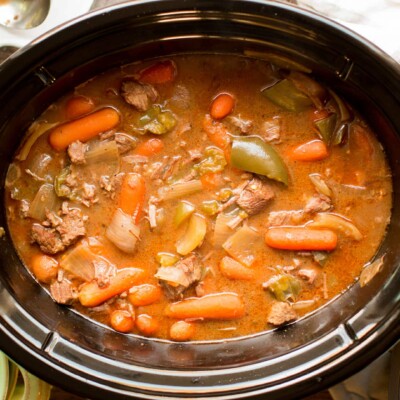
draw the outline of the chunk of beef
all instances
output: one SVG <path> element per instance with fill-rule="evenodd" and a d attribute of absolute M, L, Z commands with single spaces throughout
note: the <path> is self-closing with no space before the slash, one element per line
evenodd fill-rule
<path fill-rule="evenodd" d="M 95 268 L 95 279 L 97 282 L 99 287 L 104 287 L 108 285 L 109 285 L 110 279 L 115 276 L 117 271 L 116 267 L 105 260 L 104 260 L 99 257 L 99 258 L 94 259 L 93 264 Z"/>
<path fill-rule="evenodd" d="M 127 79 L 122 82 L 121 90 L 121 94 L 124 99 L 127 103 L 131 105 L 141 112 L 147 111 L 150 106 L 150 104 L 156 100 L 158 96 L 158 92 L 156 90 L 152 85 L 138 82 L 132 79 Z"/>
<path fill-rule="evenodd" d="M 124 154 L 128 152 L 133 149 L 136 145 L 137 144 L 137 140 L 131 136 L 123 133 L 116 133 L 115 136 L 115 140 L 117 144 L 118 150 L 120 154 Z"/>
<path fill-rule="evenodd" d="M 317 275 L 317 271 L 314 269 L 307 268 L 303 268 L 299 270 L 298 269 L 297 275 L 301 278 L 306 281 L 310 284 L 313 284 Z"/>
<path fill-rule="evenodd" d="M 29 213 L 30 205 L 28 201 L 24 199 L 20 202 L 19 214 L 21 218 L 27 218 Z"/>
<path fill-rule="evenodd" d="M 283 210 L 281 211 L 274 211 L 269 213 L 267 224 L 268 226 L 272 226 L 291 225 L 301 223 L 304 219 L 304 210 Z"/>
<path fill-rule="evenodd" d="M 53 282 L 50 286 L 50 293 L 54 301 L 60 304 L 71 304 L 76 297 L 76 291 L 73 286 L 71 282 L 66 279 L 61 280 Z"/>
<path fill-rule="evenodd" d="M 237 200 L 237 204 L 243 209 L 250 215 L 256 214 L 262 210 L 266 205 L 269 201 L 273 199 L 275 195 L 273 190 L 269 184 L 258 178 L 253 178 L 248 184 L 241 192 Z"/>
<path fill-rule="evenodd" d="M 86 162 L 85 156 L 86 148 L 86 144 L 83 143 L 78 140 L 69 145 L 67 151 L 72 163 L 75 164 L 85 164 Z"/>
<path fill-rule="evenodd" d="M 250 133 L 250 132 L 253 127 L 253 122 L 250 120 L 246 120 L 242 118 L 234 116 L 230 116 L 232 117 L 229 117 L 229 120 L 232 124 L 233 125 L 241 131 L 239 132 L 246 134 Z"/>
<path fill-rule="evenodd" d="M 262 138 L 266 141 L 269 142 L 276 142 L 276 143 L 280 142 L 281 128 L 281 123 L 282 121 L 280 117 L 274 117 L 264 121 L 261 133 Z"/>
<path fill-rule="evenodd" d="M 47 213 L 47 220 L 42 223 L 44 224 L 35 223 L 32 225 L 31 232 L 31 239 L 33 243 L 37 243 L 42 251 L 47 254 L 55 254 L 64 250 L 69 246 L 77 241 L 79 237 L 84 236 L 86 232 L 82 212 L 78 209 L 71 209 L 67 207 L 63 207 L 63 218 L 53 213 Z"/>
<path fill-rule="evenodd" d="M 272 305 L 267 317 L 267 322 L 275 326 L 281 326 L 288 323 L 295 321 L 298 317 L 295 311 L 288 303 L 284 302 L 277 302 Z"/>
<path fill-rule="evenodd" d="M 318 193 L 318 194 L 313 195 L 308 201 L 304 209 L 305 213 L 314 213 L 328 211 L 332 209 L 332 203 L 331 198 L 323 194 Z"/>
<path fill-rule="evenodd" d="M 155 275 L 161 282 L 160 282 L 164 289 L 167 297 L 174 299 L 178 298 L 181 294 L 193 284 L 200 280 L 202 272 L 202 265 L 199 259 L 196 255 L 191 255 L 180 261 L 175 264 L 176 265 L 165 267 L 160 267 Z"/>

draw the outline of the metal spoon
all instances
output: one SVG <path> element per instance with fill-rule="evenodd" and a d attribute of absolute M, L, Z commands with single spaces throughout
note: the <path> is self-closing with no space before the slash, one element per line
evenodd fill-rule
<path fill-rule="evenodd" d="M 0 0 L 0 25 L 7 27 L 18 29 L 29 29 L 34 28 L 42 23 L 47 16 L 50 8 L 50 0 Z"/>

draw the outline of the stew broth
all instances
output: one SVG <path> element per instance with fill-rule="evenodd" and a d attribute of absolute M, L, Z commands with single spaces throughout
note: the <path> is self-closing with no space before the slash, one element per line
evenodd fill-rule
<path fill-rule="evenodd" d="M 390 172 L 381 146 L 366 122 L 349 104 L 305 74 L 281 69 L 264 61 L 231 56 L 207 55 L 186 55 L 127 65 L 96 76 L 53 104 L 35 121 L 9 169 L 6 184 L 6 208 L 12 239 L 23 262 L 57 302 L 73 307 L 84 314 L 119 331 L 175 340 L 211 340 L 248 335 L 292 322 L 321 306 L 354 283 L 381 243 L 390 217 L 392 190 Z"/>

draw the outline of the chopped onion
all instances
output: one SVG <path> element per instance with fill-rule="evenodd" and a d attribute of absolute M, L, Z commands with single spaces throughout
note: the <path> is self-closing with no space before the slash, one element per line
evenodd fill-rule
<path fill-rule="evenodd" d="M 253 229 L 247 226 L 243 226 L 223 243 L 222 247 L 226 250 L 228 254 L 236 260 L 247 266 L 251 266 L 255 260 L 255 252 L 254 247 L 259 239 L 260 239 L 258 233 Z"/>
<path fill-rule="evenodd" d="M 207 227 L 205 218 L 201 215 L 196 213 L 191 215 L 188 226 L 184 234 L 177 243 L 176 248 L 178 253 L 182 255 L 186 255 L 202 244 L 203 241 L 206 234 Z"/>
<path fill-rule="evenodd" d="M 315 216 L 314 220 L 307 224 L 307 227 L 318 228 L 327 228 L 332 229 L 338 231 L 346 236 L 358 241 L 362 239 L 363 237 L 362 233 L 358 229 L 351 221 L 344 217 L 340 215 L 331 213 L 319 213 Z"/>
<path fill-rule="evenodd" d="M 10 189 L 11 188 L 15 185 L 17 181 L 21 176 L 21 169 L 18 164 L 12 163 L 11 163 L 8 168 L 8 169 L 5 181 L 5 186 Z"/>
<path fill-rule="evenodd" d="M 95 261 L 97 257 L 101 257 L 93 253 L 87 245 L 83 243 L 76 246 L 71 250 L 66 253 L 60 260 L 60 265 L 63 269 L 67 271 L 76 277 L 80 278 L 86 281 L 90 281 L 94 279 L 95 275 L 95 270 L 93 261 Z"/>
<path fill-rule="evenodd" d="M 121 250 L 127 253 L 133 253 L 135 250 L 136 244 L 140 234 L 140 229 L 134 222 L 133 218 L 118 208 L 115 212 L 111 221 L 111 222 L 106 231 L 106 237 L 117 247 Z"/>
<path fill-rule="evenodd" d="M 230 225 L 228 225 L 234 217 L 231 215 L 220 213 L 217 217 L 215 223 L 214 233 L 213 238 L 213 242 L 214 246 L 218 247 L 222 246 L 229 236 L 231 236 L 233 232 L 233 229 L 228 226 Z"/>
<path fill-rule="evenodd" d="M 50 172 L 49 171 L 48 165 L 52 160 L 52 158 L 49 154 L 43 153 L 37 155 L 33 158 L 31 162 L 29 162 L 28 168 L 32 175 L 34 175 L 38 177 L 43 180 L 46 178 L 46 173 Z"/>
<path fill-rule="evenodd" d="M 60 208 L 60 201 L 55 192 L 53 185 L 46 183 L 41 186 L 35 196 L 30 206 L 28 214 L 29 217 L 41 221 L 45 220 L 47 212 L 56 211 Z"/>
<path fill-rule="evenodd" d="M 330 197 L 332 196 L 332 193 L 330 189 L 324 180 L 322 179 L 320 174 L 310 174 L 309 177 L 311 181 L 315 187 L 318 192 L 327 196 Z"/>
<path fill-rule="evenodd" d="M 22 161 L 26 160 L 33 145 L 37 140 L 38 138 L 49 130 L 57 124 L 53 123 L 51 124 L 41 121 L 32 124 L 28 131 L 26 138 L 24 142 L 20 151 L 16 157 L 18 160 Z"/>
<path fill-rule="evenodd" d="M 381 270 L 384 262 L 384 256 L 381 257 L 366 265 L 361 273 L 360 278 L 360 286 L 363 287 L 369 283 Z"/>
<path fill-rule="evenodd" d="M 202 188 L 202 184 L 200 180 L 192 180 L 187 182 L 176 183 L 172 185 L 165 187 L 159 189 L 159 195 L 162 200 L 170 200 L 178 198 L 185 196 L 190 195 L 201 190 Z"/>
<path fill-rule="evenodd" d="M 119 172 L 120 164 L 120 156 L 117 144 L 115 140 L 104 141 L 96 142 L 90 145 L 89 149 L 86 151 L 85 156 L 86 163 L 83 169 L 88 169 L 96 175 L 94 176 L 107 175 L 111 176 Z M 100 174 L 98 171 L 99 164 L 101 164 Z M 106 171 L 103 169 L 106 168 Z"/>

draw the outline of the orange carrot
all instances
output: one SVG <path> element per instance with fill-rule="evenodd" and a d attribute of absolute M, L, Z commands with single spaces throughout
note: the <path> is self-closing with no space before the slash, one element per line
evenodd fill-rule
<path fill-rule="evenodd" d="M 31 260 L 31 265 L 32 271 L 37 280 L 44 283 L 49 283 L 56 278 L 58 270 L 58 262 L 53 258 L 46 255 L 40 254 L 35 254 Z"/>
<path fill-rule="evenodd" d="M 145 314 L 142 314 L 137 316 L 136 321 L 136 325 L 139 331 L 145 335 L 148 336 L 154 335 L 158 330 L 159 328 L 159 324 L 157 320 L 153 317 L 149 315 Z"/>
<path fill-rule="evenodd" d="M 78 95 L 70 98 L 66 103 L 65 110 L 65 114 L 67 119 L 74 119 L 88 113 L 92 112 L 94 108 L 94 104 L 92 100 L 84 96 Z"/>
<path fill-rule="evenodd" d="M 152 284 L 142 284 L 144 285 L 135 286 L 130 289 L 128 297 L 129 301 L 135 306 L 144 306 L 152 304 L 158 301 L 161 297 L 162 293 L 160 287 Z"/>
<path fill-rule="evenodd" d="M 328 154 L 328 149 L 325 143 L 321 140 L 316 139 L 300 145 L 294 148 L 289 151 L 289 157 L 294 160 L 299 161 L 315 161 L 322 160 L 328 157 L 329 153 Z"/>
<path fill-rule="evenodd" d="M 159 153 L 163 150 L 164 146 L 163 140 L 155 138 L 152 138 L 140 143 L 139 143 L 135 149 L 135 154 L 145 156 L 147 157 L 155 155 Z"/>
<path fill-rule="evenodd" d="M 134 319 L 132 315 L 129 311 L 125 310 L 116 310 L 111 313 L 110 319 L 110 323 L 113 328 L 117 331 L 124 333 L 130 332 L 134 327 Z"/>
<path fill-rule="evenodd" d="M 237 261 L 227 256 L 225 256 L 220 263 L 220 270 L 223 275 L 230 279 L 239 280 L 252 280 L 254 277 L 254 271 L 247 267 L 246 267 Z"/>
<path fill-rule="evenodd" d="M 235 105 L 235 98 L 231 94 L 227 93 L 221 93 L 213 99 L 210 110 L 210 114 L 213 119 L 222 119 L 231 113 Z"/>
<path fill-rule="evenodd" d="M 124 176 L 122 183 L 119 199 L 119 206 L 125 213 L 133 216 L 136 224 L 139 222 L 142 212 L 143 205 L 145 200 L 146 188 L 145 182 L 144 178 L 140 175 L 135 173 L 129 173 Z"/>
<path fill-rule="evenodd" d="M 195 332 L 195 328 L 193 323 L 188 322 L 184 321 L 178 321 L 171 325 L 170 330 L 170 338 L 175 341 L 186 341 L 190 340 L 193 336 Z"/>
<path fill-rule="evenodd" d="M 166 61 L 161 61 L 154 64 L 140 71 L 138 80 L 141 82 L 151 84 L 162 84 L 170 82 L 174 80 L 176 75 L 176 66 L 173 61 L 169 60 L 164 60 Z"/>
<path fill-rule="evenodd" d="M 212 294 L 197 298 L 190 298 L 174 303 L 168 305 L 165 311 L 166 316 L 173 318 L 182 319 L 195 318 L 216 319 L 227 320 L 241 318 L 245 313 L 245 309 L 244 304 L 238 295 L 234 293 L 219 293 L 217 294 Z"/>
<path fill-rule="evenodd" d="M 100 133 L 111 129 L 118 125 L 120 121 L 120 115 L 114 108 L 106 107 L 85 116 L 60 125 L 52 129 L 49 135 L 49 143 L 55 150 L 60 151 L 65 149 L 73 142 L 79 140 L 82 142 L 86 142 L 96 136 Z"/>
<path fill-rule="evenodd" d="M 224 154 L 226 159 L 229 164 L 230 160 L 231 147 L 230 149 L 231 138 L 227 130 L 222 123 L 215 121 L 207 114 L 203 121 L 203 128 L 206 133 L 209 140 L 215 145 L 223 150 L 224 150 Z"/>
<path fill-rule="evenodd" d="M 311 229 L 304 227 L 270 227 L 265 236 L 265 241 L 267 245 L 274 248 L 287 250 L 315 251 L 313 250 L 329 251 L 335 249 L 337 244 L 337 236 L 335 232 L 325 229 Z"/>
<path fill-rule="evenodd" d="M 145 277 L 145 273 L 142 269 L 134 268 L 126 268 L 120 270 L 115 276 L 110 279 L 110 283 L 106 286 L 102 287 L 98 286 L 97 282 L 93 281 L 82 285 L 78 297 L 81 304 L 86 307 L 95 307 L 131 288 L 133 286 L 141 283 Z"/>
<path fill-rule="evenodd" d="M 204 189 L 209 190 L 213 190 L 223 185 L 225 182 L 223 179 L 223 175 L 220 173 L 207 172 L 209 173 L 206 173 L 200 177 L 200 180 Z"/>

